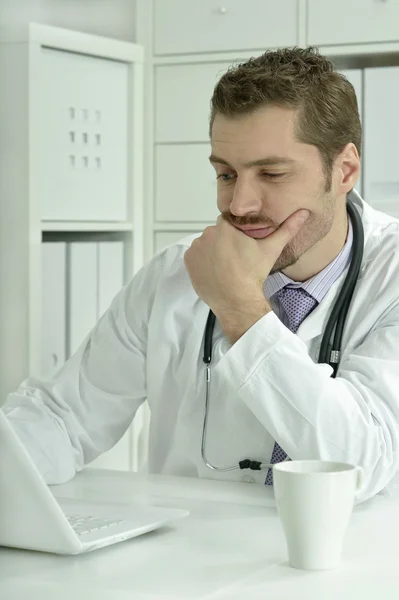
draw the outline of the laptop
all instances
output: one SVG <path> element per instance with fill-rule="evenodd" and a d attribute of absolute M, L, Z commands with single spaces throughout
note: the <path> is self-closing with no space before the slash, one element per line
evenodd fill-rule
<path fill-rule="evenodd" d="M 187 510 L 141 505 L 106 504 L 70 499 L 56 499 L 45 482 L 2 410 L 0 411 L 0 546 L 4 546 L 62 554 L 80 554 L 132 538 L 161 527 L 189 514 Z"/>

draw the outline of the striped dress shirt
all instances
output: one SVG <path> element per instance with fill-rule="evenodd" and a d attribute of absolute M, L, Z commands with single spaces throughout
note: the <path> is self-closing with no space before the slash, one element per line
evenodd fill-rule
<path fill-rule="evenodd" d="M 348 218 L 348 233 L 345 245 L 335 259 L 324 268 L 321 272 L 304 282 L 295 282 L 281 272 L 274 273 L 268 276 L 265 282 L 265 296 L 269 299 L 272 309 L 283 323 L 287 326 L 288 320 L 286 314 L 276 295 L 279 290 L 288 285 L 294 288 L 302 288 L 308 292 L 319 304 L 325 296 L 332 285 L 350 264 L 352 251 L 353 235 L 352 225 Z"/>

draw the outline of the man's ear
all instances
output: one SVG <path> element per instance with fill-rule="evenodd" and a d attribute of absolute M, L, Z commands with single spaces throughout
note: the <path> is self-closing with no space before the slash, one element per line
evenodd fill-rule
<path fill-rule="evenodd" d="M 337 192 L 340 194 L 347 194 L 356 184 L 360 175 L 360 158 L 356 146 L 352 143 L 350 143 L 345 146 L 336 159 L 335 167 L 338 168 L 339 176 L 337 183 Z"/>

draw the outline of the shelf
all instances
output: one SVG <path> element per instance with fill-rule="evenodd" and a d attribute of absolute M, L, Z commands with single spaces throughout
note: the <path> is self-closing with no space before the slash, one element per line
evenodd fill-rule
<path fill-rule="evenodd" d="M 73 221 L 43 221 L 41 224 L 41 231 L 50 232 L 95 232 L 99 231 L 104 232 L 113 232 L 124 231 L 128 232 L 133 230 L 133 226 L 132 223 L 124 222 L 95 222 Z"/>

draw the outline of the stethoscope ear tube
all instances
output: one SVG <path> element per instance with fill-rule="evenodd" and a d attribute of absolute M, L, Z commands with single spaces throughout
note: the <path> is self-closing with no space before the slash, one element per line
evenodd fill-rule
<path fill-rule="evenodd" d="M 353 229 L 353 255 L 347 276 L 343 284 L 342 289 L 328 320 L 322 340 L 319 354 L 318 363 L 326 363 L 331 365 L 334 370 L 332 377 L 335 377 L 338 369 L 339 354 L 341 349 L 342 337 L 345 323 L 361 266 L 363 256 L 364 242 L 364 232 L 361 218 L 352 201 L 348 198 L 347 201 L 347 208 Z M 335 326 L 334 341 L 331 345 L 331 338 Z M 332 361 L 330 358 L 336 354 L 337 360 Z M 353 190 L 354 195 L 358 196 L 357 192 Z"/>

